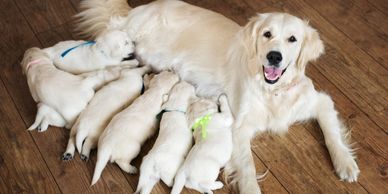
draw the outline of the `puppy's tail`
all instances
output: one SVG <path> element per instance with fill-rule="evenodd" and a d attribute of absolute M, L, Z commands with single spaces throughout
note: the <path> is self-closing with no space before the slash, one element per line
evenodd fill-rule
<path fill-rule="evenodd" d="M 185 172 L 182 168 L 181 166 L 181 170 L 179 170 L 174 180 L 174 184 L 172 189 L 171 194 L 180 194 L 183 189 L 184 186 L 186 182 L 186 176 Z"/>
<path fill-rule="evenodd" d="M 80 8 L 81 12 L 74 16 L 77 18 L 76 23 L 76 30 L 81 36 L 94 38 L 101 34 L 108 28 L 108 24 L 112 16 L 126 16 L 131 8 L 128 4 L 126 0 L 83 0 L 80 4 Z"/>
<path fill-rule="evenodd" d="M 111 150 L 109 149 L 105 149 L 102 147 L 98 149 L 97 160 L 97 162 L 95 168 L 94 174 L 92 180 L 91 186 L 95 184 L 99 179 L 101 175 L 103 170 L 108 162 L 111 154 Z"/>

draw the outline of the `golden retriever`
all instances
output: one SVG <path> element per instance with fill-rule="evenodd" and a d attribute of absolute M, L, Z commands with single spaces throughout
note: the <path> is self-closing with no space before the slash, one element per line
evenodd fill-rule
<path fill-rule="evenodd" d="M 111 16 L 123 16 L 116 21 L 116 25 L 127 31 L 132 40 L 136 41 L 136 55 L 143 62 L 152 66 L 157 70 L 174 69 L 182 79 L 195 85 L 197 94 L 201 96 L 213 96 L 225 92 L 228 97 L 235 120 L 233 127 L 233 151 L 232 158 L 228 164 L 225 171 L 232 181 L 238 188 L 240 193 L 260 193 L 260 189 L 257 183 L 255 169 L 250 147 L 250 141 L 256 134 L 266 131 L 285 133 L 289 126 L 296 122 L 311 119 L 317 119 L 321 127 L 335 169 L 340 179 L 352 182 L 357 180 L 359 172 L 352 150 L 347 142 L 344 134 L 346 130 L 338 118 L 333 102 L 329 96 L 315 90 L 312 82 L 304 73 L 306 65 L 309 61 L 317 59 L 324 51 L 324 47 L 317 31 L 306 22 L 294 16 L 284 13 L 271 13 L 259 14 L 251 19 L 243 28 L 231 20 L 217 13 L 179 1 L 157 1 L 131 9 L 124 5 L 126 0 L 84 0 L 81 7 L 85 10 L 79 14 L 80 20 L 78 27 L 85 35 L 96 35 L 95 32 L 104 32 L 104 26 Z"/>

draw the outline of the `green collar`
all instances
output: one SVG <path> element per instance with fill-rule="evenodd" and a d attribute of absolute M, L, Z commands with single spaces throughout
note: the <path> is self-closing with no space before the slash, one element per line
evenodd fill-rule
<path fill-rule="evenodd" d="M 197 119 L 196 120 L 192 128 L 192 130 L 193 132 L 200 127 L 201 129 L 201 135 L 203 139 L 206 139 L 207 137 L 207 129 L 206 129 L 209 123 L 209 122 L 212 118 L 212 114 L 210 113 L 209 113 L 204 116 Z"/>

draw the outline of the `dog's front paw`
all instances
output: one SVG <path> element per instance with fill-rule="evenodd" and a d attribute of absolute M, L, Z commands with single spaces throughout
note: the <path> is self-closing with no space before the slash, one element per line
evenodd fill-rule
<path fill-rule="evenodd" d="M 64 161 L 67 161 L 72 160 L 73 156 L 71 153 L 64 153 L 62 157 L 63 162 Z"/>
<path fill-rule="evenodd" d="M 342 156 L 344 157 L 334 163 L 334 167 L 335 167 L 337 173 L 341 180 L 344 180 L 349 182 L 353 182 L 357 181 L 358 176 L 360 172 L 360 171 L 356 162 L 354 158 L 349 154 L 346 156 Z"/>

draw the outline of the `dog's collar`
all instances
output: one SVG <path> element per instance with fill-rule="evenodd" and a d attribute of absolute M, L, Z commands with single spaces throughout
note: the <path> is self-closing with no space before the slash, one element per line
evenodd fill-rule
<path fill-rule="evenodd" d="M 164 108 L 166 109 L 162 109 L 161 112 L 157 114 L 156 118 L 159 120 L 161 119 L 163 114 L 167 112 L 179 112 L 185 114 L 186 114 L 186 112 L 181 110 L 175 109 L 174 109 Z"/>
<path fill-rule="evenodd" d="M 26 73 L 28 71 L 31 66 L 39 63 L 47 59 L 39 58 L 41 59 L 37 59 L 29 62 L 26 66 Z"/>
<path fill-rule="evenodd" d="M 288 84 L 285 85 L 281 87 L 275 89 L 273 92 L 274 95 L 277 96 L 281 93 L 286 92 L 287 92 L 296 86 L 301 82 L 301 78 L 298 78 L 294 80 Z"/>
<path fill-rule="evenodd" d="M 197 119 L 196 120 L 192 128 L 192 132 L 193 132 L 200 127 L 201 129 L 201 135 L 203 139 L 206 139 L 207 137 L 207 127 L 209 123 L 212 118 L 212 114 L 210 113 L 207 114 Z"/>
<path fill-rule="evenodd" d="M 64 51 L 61 55 L 62 58 L 66 56 L 68 53 L 77 48 L 82 46 L 89 45 L 93 45 L 97 42 L 93 41 L 87 41 L 81 44 L 68 49 Z"/>

